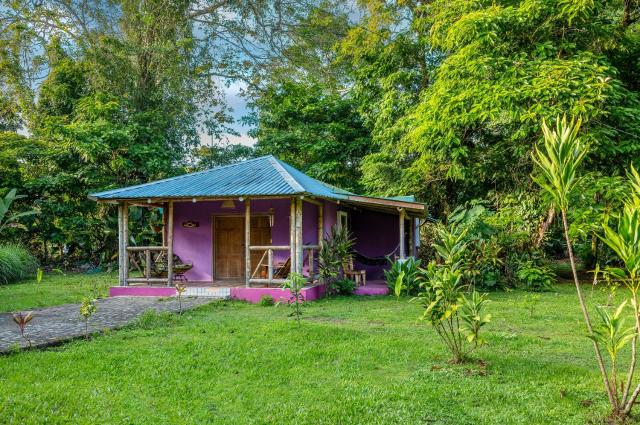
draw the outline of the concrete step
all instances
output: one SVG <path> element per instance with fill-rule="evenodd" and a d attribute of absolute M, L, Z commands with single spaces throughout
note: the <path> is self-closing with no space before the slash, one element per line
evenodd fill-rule
<path fill-rule="evenodd" d="M 222 299 L 230 298 L 231 293 L 231 289 L 228 287 L 188 287 L 182 296 L 208 297 L 217 298 L 224 298 Z"/>

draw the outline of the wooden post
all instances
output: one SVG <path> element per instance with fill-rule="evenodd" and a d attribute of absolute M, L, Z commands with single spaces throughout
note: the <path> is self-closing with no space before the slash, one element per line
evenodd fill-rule
<path fill-rule="evenodd" d="M 246 287 L 250 286 L 251 263 L 250 258 L 250 227 L 251 223 L 250 218 L 250 200 L 245 198 L 245 242 L 244 246 L 245 266 L 245 283 Z"/>
<path fill-rule="evenodd" d="M 167 212 L 165 207 L 163 205 L 162 224 L 162 247 L 166 247 L 167 226 Z"/>
<path fill-rule="evenodd" d="M 273 280 L 273 250 L 269 248 L 268 253 L 268 284 L 271 284 Z"/>
<path fill-rule="evenodd" d="M 145 252 L 145 276 L 147 280 L 147 285 L 149 285 L 149 281 L 151 274 L 151 258 L 152 258 L 150 249 L 146 249 Z"/>
<path fill-rule="evenodd" d="M 314 260 L 313 249 L 311 248 L 309 249 L 308 250 L 308 270 L 309 276 L 312 280 L 313 279 L 314 271 Z"/>
<path fill-rule="evenodd" d="M 170 287 L 173 285 L 173 277 L 174 269 L 173 252 L 174 254 L 173 245 L 174 226 L 173 207 L 173 201 L 168 201 L 167 222 L 167 286 Z"/>
<path fill-rule="evenodd" d="M 409 256 L 411 257 L 415 257 L 415 246 L 414 227 L 415 221 L 413 218 L 409 217 L 409 224 L 410 222 L 409 229 Z"/>
<path fill-rule="evenodd" d="M 321 245 L 320 244 L 323 239 L 324 233 L 324 214 L 323 216 L 324 209 L 324 205 L 323 203 L 318 205 L 318 238 L 317 245 Z"/>
<path fill-rule="evenodd" d="M 294 197 L 291 198 L 290 215 L 290 265 L 291 263 L 290 270 L 294 273 L 297 269 L 295 258 L 296 256 L 296 214 L 296 201 Z"/>
<path fill-rule="evenodd" d="M 129 262 L 128 241 L 129 240 L 128 227 L 129 205 L 125 202 L 123 205 L 123 266 L 124 264 L 123 273 L 124 286 L 128 286 L 129 272 Z"/>
<path fill-rule="evenodd" d="M 123 217 L 124 219 L 123 205 L 118 204 L 117 211 L 118 209 L 118 256 L 119 286 L 125 286 L 124 277 L 124 245 L 123 236 L 124 238 L 123 229 Z"/>
<path fill-rule="evenodd" d="M 405 248 L 405 233 L 404 229 L 405 223 L 405 215 L 406 213 L 404 209 L 400 209 L 399 220 L 399 253 L 400 259 L 406 259 Z"/>
<path fill-rule="evenodd" d="M 302 223 L 303 219 L 302 214 L 303 207 L 302 206 L 302 199 L 298 198 L 296 200 L 296 225 L 295 229 L 296 241 L 296 272 L 302 275 L 303 269 L 303 244 Z"/>

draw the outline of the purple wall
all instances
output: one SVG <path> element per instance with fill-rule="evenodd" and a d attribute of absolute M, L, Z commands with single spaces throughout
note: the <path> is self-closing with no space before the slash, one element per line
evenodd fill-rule
<path fill-rule="evenodd" d="M 194 267 L 187 273 L 187 279 L 194 281 L 212 281 L 213 242 L 212 219 L 213 215 L 244 215 L 244 203 L 235 199 L 235 209 L 221 209 L 222 201 L 190 202 L 175 202 L 174 207 L 174 252 L 186 263 L 193 263 Z M 251 211 L 252 215 L 267 214 L 270 208 L 274 208 L 274 222 L 272 230 L 272 245 L 289 245 L 290 199 L 275 199 L 273 200 L 251 200 Z M 317 244 L 317 206 L 304 202 L 303 207 L 303 244 Z M 288 251 L 274 251 L 274 261 L 285 261 L 290 255 Z M 185 221 L 199 221 L 199 227 L 193 228 L 186 228 L 181 225 Z M 335 222 L 335 217 L 326 217 L 325 222 L 325 229 L 328 222 Z M 331 211 L 331 207 L 327 206 L 324 211 Z"/>
<path fill-rule="evenodd" d="M 212 215 L 244 215 L 244 203 L 235 199 L 235 209 L 221 209 L 222 201 L 190 202 L 175 202 L 174 207 L 174 251 L 185 263 L 193 263 L 194 267 L 187 273 L 187 278 L 192 281 L 212 281 L 213 244 Z M 399 239 L 397 215 L 358 209 L 350 209 L 325 200 L 324 213 L 324 230 L 325 236 L 336 223 L 338 209 L 348 211 L 350 226 L 356 240 L 355 249 L 365 256 L 374 257 L 389 254 L 397 247 Z M 274 211 L 274 222 L 272 230 L 272 245 L 289 245 L 290 199 L 275 199 L 273 200 L 251 200 L 251 214 L 267 214 L 271 207 Z M 317 244 L 317 206 L 307 202 L 303 202 L 303 244 Z M 365 265 L 356 263 L 355 267 L 367 269 L 367 279 L 383 279 L 382 267 Z M 285 261 L 289 256 L 289 251 L 275 251 L 274 255 L 275 261 Z M 199 228 L 186 228 L 181 225 L 186 221 L 199 221 Z M 307 262 L 305 251 L 305 271 Z"/>
<path fill-rule="evenodd" d="M 374 211 L 357 209 L 348 211 L 349 215 L 349 224 L 355 240 L 355 250 L 359 253 L 368 257 L 393 256 L 399 253 L 398 248 L 399 240 L 398 215 L 390 214 Z M 367 279 L 371 280 L 384 278 L 383 270 L 387 267 L 387 262 L 382 266 L 376 266 L 363 264 L 356 261 L 353 268 L 359 269 L 363 269 L 367 271 Z"/>

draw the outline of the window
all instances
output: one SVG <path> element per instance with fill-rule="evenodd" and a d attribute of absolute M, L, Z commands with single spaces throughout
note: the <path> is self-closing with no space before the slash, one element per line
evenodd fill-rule
<path fill-rule="evenodd" d="M 347 212 L 341 211 L 340 210 L 337 214 L 337 225 L 338 229 L 340 229 L 344 228 L 348 230 L 349 226 L 348 225 L 348 216 Z"/>

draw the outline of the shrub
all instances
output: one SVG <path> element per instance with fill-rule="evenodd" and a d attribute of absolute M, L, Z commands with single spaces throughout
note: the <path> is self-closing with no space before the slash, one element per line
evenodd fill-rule
<path fill-rule="evenodd" d="M 354 281 L 349 279 L 341 279 L 334 282 L 333 285 L 334 293 L 341 295 L 352 295 L 356 288 Z"/>
<path fill-rule="evenodd" d="M 416 295 L 419 290 L 419 283 L 417 279 L 421 260 L 410 257 L 406 259 L 394 261 L 389 260 L 391 264 L 390 269 L 384 271 L 385 278 L 386 282 L 392 293 L 395 293 L 398 276 L 404 272 L 401 285 L 402 291 L 408 295 Z"/>
<path fill-rule="evenodd" d="M 258 304 L 263 307 L 272 306 L 275 304 L 275 301 L 273 297 L 269 295 L 263 295 L 260 299 L 259 303 Z"/>
<path fill-rule="evenodd" d="M 472 351 L 486 343 L 480 334 L 482 327 L 489 322 L 491 316 L 483 313 L 486 297 L 475 291 L 472 292 L 470 297 L 465 296 L 466 286 L 463 282 L 461 269 L 447 263 L 439 265 L 432 261 L 421 273 L 421 291 L 417 298 L 424 309 L 421 319 L 426 320 L 434 327 L 438 335 L 450 351 L 452 355 L 452 362 L 459 363 L 466 361 Z"/>
<path fill-rule="evenodd" d="M 26 249 L 21 246 L 12 244 L 0 245 L 0 284 L 6 284 L 30 277 L 35 275 L 38 266 L 37 261 Z"/>
<path fill-rule="evenodd" d="M 470 243 L 468 256 L 465 260 L 465 278 L 468 279 L 473 288 L 485 290 L 495 290 L 504 288 L 504 280 L 502 276 L 502 268 L 504 264 L 502 257 L 502 249 L 498 243 L 496 238 L 491 238 L 486 240 L 475 240 Z"/>
<path fill-rule="evenodd" d="M 526 260 L 519 263 L 516 275 L 524 289 L 533 292 L 540 292 L 550 290 L 556 278 L 555 274 L 549 267 L 538 265 L 534 260 Z"/>

